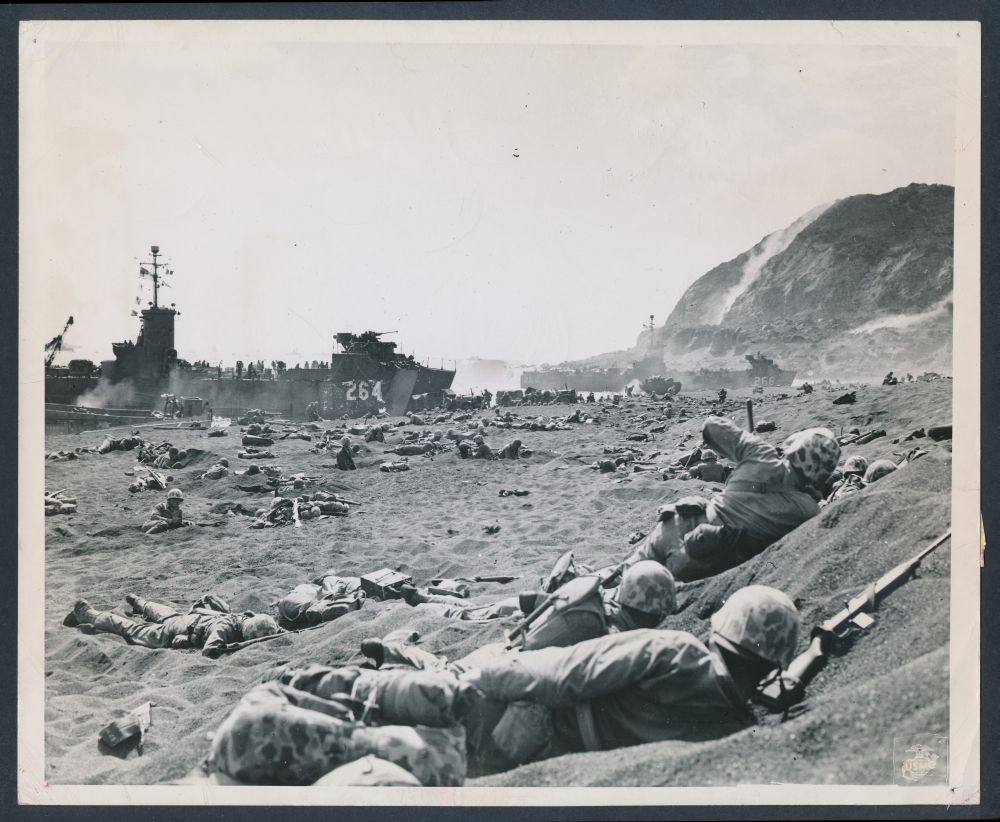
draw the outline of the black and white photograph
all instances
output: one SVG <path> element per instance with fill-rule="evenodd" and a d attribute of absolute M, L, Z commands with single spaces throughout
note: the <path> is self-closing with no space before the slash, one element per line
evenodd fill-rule
<path fill-rule="evenodd" d="M 18 801 L 25 804 L 615 805 L 750 804 L 976 805 L 979 801 L 979 574 L 984 547 L 979 510 L 980 25 L 961 21 L 59 21 L 20 22 Z"/>

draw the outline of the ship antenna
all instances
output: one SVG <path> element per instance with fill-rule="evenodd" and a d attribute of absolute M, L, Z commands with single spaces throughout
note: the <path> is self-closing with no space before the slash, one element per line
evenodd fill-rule
<path fill-rule="evenodd" d="M 159 263 L 157 258 L 160 256 L 160 250 L 158 245 L 151 245 L 151 252 L 153 259 L 151 272 L 142 265 L 140 265 L 140 276 L 147 276 L 151 278 L 153 282 L 154 292 L 153 309 L 158 308 L 158 290 L 161 285 L 165 287 L 168 285 L 163 279 L 165 275 L 174 273 L 171 270 L 166 268 L 164 263 Z M 165 267 L 165 271 L 161 274 L 158 267 L 162 265 Z"/>

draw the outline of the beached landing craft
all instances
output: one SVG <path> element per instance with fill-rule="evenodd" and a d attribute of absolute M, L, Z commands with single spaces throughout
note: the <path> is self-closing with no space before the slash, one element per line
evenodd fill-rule
<path fill-rule="evenodd" d="M 52 365 L 70 323 L 46 347 L 46 423 L 82 429 L 134 423 L 162 410 L 164 395 L 180 397 L 180 405 L 199 397 L 219 415 L 236 415 L 248 409 L 258 409 L 295 418 L 304 418 L 311 404 L 325 418 L 344 415 L 360 416 L 384 406 L 392 415 L 405 413 L 413 394 L 431 394 L 449 389 L 455 376 L 455 370 L 430 368 L 394 351 L 397 344 L 379 339 L 385 332 L 337 333 L 334 340 L 344 350 L 332 353 L 329 363 L 320 368 L 276 367 L 246 370 L 194 365 L 179 357 L 175 342 L 175 321 L 179 313 L 173 303 L 169 307 L 159 304 L 159 289 L 165 285 L 164 278 L 174 274 L 160 259 L 159 246 L 151 246 L 152 261 L 140 265 L 140 276 L 153 281 L 153 301 L 139 313 L 141 326 L 137 339 L 112 344 L 114 358 L 97 365 L 88 360 L 72 360 L 67 368 Z M 197 407 L 200 403 L 188 402 L 187 407 Z"/>
<path fill-rule="evenodd" d="M 634 363 L 630 369 L 607 368 L 549 369 L 526 371 L 521 375 L 521 387 L 554 390 L 568 388 L 580 391 L 622 391 L 626 385 L 634 381 L 665 380 L 668 373 L 662 357 L 652 355 Z M 797 372 L 781 369 L 771 358 L 758 354 L 745 355 L 750 367 L 744 370 L 718 369 L 700 369 L 696 371 L 674 372 L 668 382 L 679 382 L 685 390 L 790 386 Z"/>

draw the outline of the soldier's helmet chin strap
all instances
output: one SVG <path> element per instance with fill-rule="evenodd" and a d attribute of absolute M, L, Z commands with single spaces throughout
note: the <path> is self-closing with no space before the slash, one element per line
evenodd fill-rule
<path fill-rule="evenodd" d="M 789 702 L 786 697 L 784 677 L 781 664 L 767 658 L 732 641 L 718 632 L 713 630 L 710 639 L 720 647 L 737 657 L 759 665 L 769 667 L 769 674 L 759 683 L 758 688 L 764 687 L 777 677 L 781 696 L 781 703 L 783 707 L 783 714 L 782 721 L 788 720 Z"/>

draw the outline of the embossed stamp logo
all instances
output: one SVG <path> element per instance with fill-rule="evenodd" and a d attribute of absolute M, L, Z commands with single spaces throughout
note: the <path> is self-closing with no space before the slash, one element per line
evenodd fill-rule
<path fill-rule="evenodd" d="M 941 783 L 947 780 L 947 737 L 939 735 L 927 734 L 914 737 L 894 739 L 894 762 L 895 780 L 897 784 L 932 783 Z"/>

